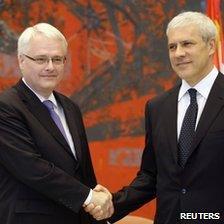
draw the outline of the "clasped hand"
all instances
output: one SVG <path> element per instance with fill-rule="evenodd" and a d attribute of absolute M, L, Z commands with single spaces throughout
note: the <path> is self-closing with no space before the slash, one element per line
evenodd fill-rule
<path fill-rule="evenodd" d="M 112 196 L 110 192 L 106 188 L 101 185 L 97 185 L 93 190 L 92 198 L 90 202 L 87 206 L 84 207 L 84 210 L 89 213 L 97 220 L 107 219 L 108 218 L 113 214 L 114 210 L 113 204 L 112 201 Z"/>

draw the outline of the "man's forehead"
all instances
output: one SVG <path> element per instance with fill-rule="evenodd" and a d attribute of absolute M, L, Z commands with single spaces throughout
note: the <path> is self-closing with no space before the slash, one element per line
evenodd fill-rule
<path fill-rule="evenodd" d="M 202 36 L 199 30 L 197 29 L 187 28 L 181 27 L 183 28 L 174 28 L 168 32 L 167 38 L 168 42 L 169 43 L 173 43 L 171 42 L 177 43 L 189 41 L 202 40 Z"/>

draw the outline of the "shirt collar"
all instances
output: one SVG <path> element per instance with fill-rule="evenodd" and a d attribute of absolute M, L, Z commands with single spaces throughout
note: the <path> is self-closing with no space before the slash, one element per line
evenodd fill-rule
<path fill-rule="evenodd" d="M 206 99 L 207 99 L 213 84 L 218 75 L 218 71 L 216 67 L 214 66 L 211 72 L 206 76 L 198 83 L 193 87 L 194 88 L 196 89 L 198 93 L 204 97 Z M 178 99 L 178 103 L 181 99 L 186 93 L 190 88 L 192 88 L 185 80 L 182 80 L 182 84 L 179 92 Z"/>
<path fill-rule="evenodd" d="M 49 100 L 55 105 L 53 106 L 57 108 L 58 106 L 57 102 L 53 93 L 52 92 L 48 98 L 46 98 L 44 97 L 39 94 L 29 86 L 27 82 L 25 80 L 23 76 L 22 80 L 27 87 L 37 96 L 39 100 L 43 103 L 43 101 Z"/>

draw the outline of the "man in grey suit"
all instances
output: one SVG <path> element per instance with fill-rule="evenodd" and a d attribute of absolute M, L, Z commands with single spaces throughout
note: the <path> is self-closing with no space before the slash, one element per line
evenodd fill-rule
<path fill-rule="evenodd" d="M 112 222 L 121 218 L 152 199 L 157 197 L 155 224 L 218 224 L 224 223 L 224 180 L 223 176 L 224 170 L 224 77 L 213 64 L 217 33 L 215 25 L 206 15 L 196 12 L 184 12 L 173 18 L 168 25 L 167 30 L 169 57 L 173 69 L 181 79 L 181 83 L 146 104 L 145 114 L 146 118 L 146 143 L 139 172 L 131 184 L 113 195 L 115 212 L 111 219 Z M 100 215 L 95 207 L 90 213 L 99 220 Z M 98 186 L 97 189 L 106 192 L 105 188 Z M 91 204 L 85 209 L 91 210 Z"/>
<path fill-rule="evenodd" d="M 54 90 L 63 77 L 64 67 L 66 61 L 67 43 L 61 32 L 49 24 L 41 23 L 26 29 L 20 36 L 18 42 L 18 60 L 22 78 L 16 85 L 0 94 L 0 224 L 9 224 L 78 224 L 104 223 L 104 221 L 97 221 L 84 211 L 84 207 L 90 203 L 97 205 L 105 216 L 110 216 L 113 210 L 110 193 L 92 191 L 96 184 L 95 177 L 81 114 L 78 106 L 65 96 Z"/>

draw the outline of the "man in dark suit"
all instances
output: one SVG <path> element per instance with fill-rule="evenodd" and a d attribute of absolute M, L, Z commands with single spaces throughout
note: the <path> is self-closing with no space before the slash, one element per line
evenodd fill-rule
<path fill-rule="evenodd" d="M 172 67 L 181 79 L 181 83 L 162 95 L 147 103 L 145 112 L 146 118 L 146 145 L 143 153 L 141 166 L 136 178 L 129 185 L 113 195 L 115 212 L 110 221 L 116 221 L 154 198 L 158 198 L 154 224 L 199 224 L 206 223 L 211 224 L 224 223 L 224 180 L 223 176 L 224 170 L 224 77 L 213 64 L 213 58 L 215 51 L 216 35 L 216 28 L 213 22 L 204 14 L 196 12 L 184 12 L 173 18 L 168 25 L 167 31 L 169 55 Z M 96 218 L 101 219 L 97 209 L 90 211 Z M 107 191 L 103 187 L 97 186 L 98 190 Z"/>
<path fill-rule="evenodd" d="M 96 180 L 93 169 L 81 114 L 79 108 L 70 99 L 54 90 L 63 77 L 64 68 L 67 50 L 67 43 L 64 37 L 55 27 L 45 23 L 41 23 L 26 29 L 21 35 L 18 41 L 18 59 L 22 78 L 16 85 L 0 94 L 0 224 L 7 224 L 79 224 L 102 223 L 95 220 L 82 208 L 91 203 L 99 207 L 108 217 L 113 210 L 110 194 L 102 192 L 95 192 L 90 189 L 96 186 Z"/>

